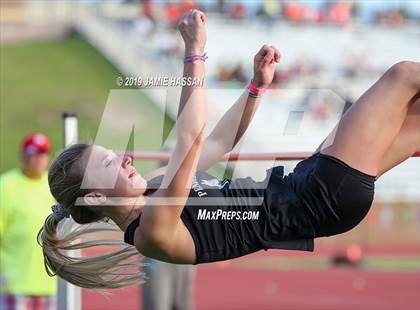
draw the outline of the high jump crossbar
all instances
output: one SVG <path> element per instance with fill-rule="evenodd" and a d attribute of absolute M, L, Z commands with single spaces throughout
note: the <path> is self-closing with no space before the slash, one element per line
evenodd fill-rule
<path fill-rule="evenodd" d="M 276 160 L 301 160 L 305 159 L 309 157 L 314 153 L 310 152 L 282 152 L 260 153 L 247 152 L 241 153 L 237 153 L 233 152 L 225 155 L 221 158 L 221 161 L 253 161 Z M 133 157 L 133 159 L 142 160 L 168 161 L 171 155 L 171 152 L 160 152 L 138 151 L 132 152 L 117 152 L 117 154 L 127 154 Z M 419 147 L 411 157 L 420 157 L 420 149 Z"/>

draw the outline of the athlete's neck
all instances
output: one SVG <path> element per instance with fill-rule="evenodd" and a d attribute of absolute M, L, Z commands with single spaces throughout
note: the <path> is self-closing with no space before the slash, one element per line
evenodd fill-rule
<path fill-rule="evenodd" d="M 118 202 L 111 206 L 106 207 L 104 211 L 105 216 L 111 218 L 119 227 L 124 232 L 128 226 L 141 212 L 145 204 L 145 196 L 142 195 L 137 197 L 133 197 L 121 198 Z"/>

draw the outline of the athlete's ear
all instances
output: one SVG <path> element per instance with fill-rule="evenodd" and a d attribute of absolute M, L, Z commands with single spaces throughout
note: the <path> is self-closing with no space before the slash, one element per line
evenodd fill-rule
<path fill-rule="evenodd" d="M 84 202 L 88 205 L 94 205 L 96 206 L 102 204 L 106 201 L 106 196 L 103 194 L 99 192 L 90 192 L 84 196 Z"/>

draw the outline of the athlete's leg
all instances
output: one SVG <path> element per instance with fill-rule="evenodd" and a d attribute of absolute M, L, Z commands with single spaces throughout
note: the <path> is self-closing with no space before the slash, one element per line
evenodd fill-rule
<path fill-rule="evenodd" d="M 378 173 L 378 177 L 394 167 L 412 156 L 416 149 L 420 147 L 420 99 L 418 95 L 413 101 L 414 101 L 413 105 L 409 109 L 406 117 L 400 131 L 390 147 L 386 152 L 381 162 Z"/>
<path fill-rule="evenodd" d="M 375 84 L 358 99 L 344 115 L 322 146 L 321 153 L 333 156 L 343 161 L 352 167 L 367 174 L 378 175 L 383 160 L 386 153 L 399 133 L 407 115 L 407 111 L 413 103 L 412 99 L 420 90 L 420 63 L 404 61 L 392 66 Z"/>

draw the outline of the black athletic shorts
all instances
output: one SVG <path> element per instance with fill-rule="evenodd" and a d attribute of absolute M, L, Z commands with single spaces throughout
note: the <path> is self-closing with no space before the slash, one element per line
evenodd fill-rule
<path fill-rule="evenodd" d="M 355 227 L 367 214 L 373 201 L 375 184 L 375 177 L 357 170 L 335 157 L 317 152 L 307 159 L 298 163 L 293 172 L 284 177 L 284 179 L 289 187 L 296 195 L 309 218 L 316 237 L 330 236 L 345 232 Z"/>

